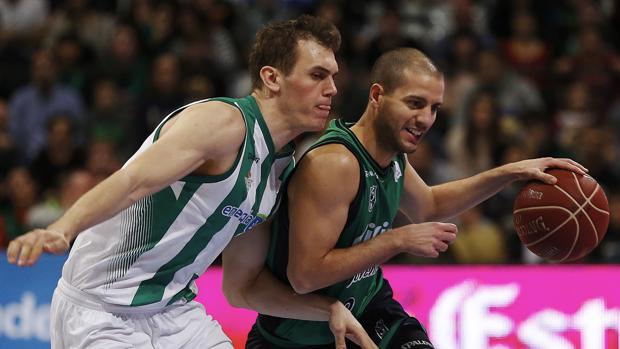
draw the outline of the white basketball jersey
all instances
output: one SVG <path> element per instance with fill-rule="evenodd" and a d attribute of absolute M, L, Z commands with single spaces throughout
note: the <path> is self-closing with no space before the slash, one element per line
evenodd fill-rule
<path fill-rule="evenodd" d="M 291 143 L 277 155 L 269 132 L 254 98 L 248 96 L 240 99 L 222 98 L 211 99 L 233 104 L 242 112 L 247 128 L 244 144 L 233 167 L 227 173 L 216 176 L 188 176 L 135 203 L 112 218 L 81 233 L 76 240 L 63 270 L 62 277 L 71 285 L 111 306 L 127 306 L 139 309 L 158 309 L 178 301 L 187 301 L 194 298 L 197 291 L 194 282 L 223 250 L 234 235 L 243 233 L 264 220 L 272 213 L 281 181 L 280 176 L 289 166 L 293 166 L 293 148 Z M 164 123 L 186 107 L 185 106 L 168 115 L 128 162 L 155 142 Z"/>

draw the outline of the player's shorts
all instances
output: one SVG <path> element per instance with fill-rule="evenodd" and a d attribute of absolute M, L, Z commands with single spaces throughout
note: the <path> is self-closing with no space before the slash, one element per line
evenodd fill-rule
<path fill-rule="evenodd" d="M 151 348 L 200 348 L 233 349 L 232 343 L 222 330 L 221 326 L 207 314 L 200 303 L 194 302 L 170 306 L 159 312 L 122 314 L 105 311 L 104 306 L 85 297 L 84 293 L 74 288 L 61 279 L 54 293 L 52 302 L 50 323 L 51 331 L 51 344 L 53 349 L 93 348 Z"/>
<path fill-rule="evenodd" d="M 372 340 L 382 349 L 434 349 L 424 328 L 417 319 L 408 315 L 397 301 L 393 299 L 393 292 L 388 282 L 385 279 L 383 287 L 371 301 L 358 319 Z M 246 349 L 287 349 L 294 348 L 317 349 L 333 349 L 336 345 L 332 343 L 326 345 L 289 347 L 283 347 L 273 344 L 265 339 L 260 333 L 255 324 L 248 335 L 248 339 L 246 343 Z M 358 346 L 347 340 L 347 348 L 359 348 Z"/>

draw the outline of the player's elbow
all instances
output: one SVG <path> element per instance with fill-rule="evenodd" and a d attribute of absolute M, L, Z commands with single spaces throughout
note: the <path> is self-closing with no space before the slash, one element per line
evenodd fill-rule
<path fill-rule="evenodd" d="M 247 308 L 247 303 L 244 296 L 244 289 L 238 285 L 234 285 L 230 282 L 223 281 L 222 288 L 225 297 L 227 301 L 232 307 L 239 308 Z"/>
<path fill-rule="evenodd" d="M 313 281 L 312 276 L 308 273 L 303 271 L 296 268 L 287 267 L 287 276 L 290 284 L 294 291 L 298 294 L 306 294 L 314 291 L 319 289 Z"/>

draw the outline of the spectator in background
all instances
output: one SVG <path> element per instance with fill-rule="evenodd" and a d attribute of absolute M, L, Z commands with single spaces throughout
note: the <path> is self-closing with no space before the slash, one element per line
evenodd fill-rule
<path fill-rule="evenodd" d="M 102 139 L 98 140 L 95 140 L 91 142 L 88 148 L 85 167 L 93 177 L 95 183 L 99 183 L 116 171 L 121 168 L 121 163 L 116 154 L 114 146 L 111 142 Z"/>
<path fill-rule="evenodd" d="M 596 116 L 592 109 L 590 92 L 585 84 L 577 80 L 566 87 L 562 102 L 558 106 L 558 111 L 554 118 L 556 130 L 556 137 L 557 143 L 566 148 L 571 148 L 578 147 L 581 140 L 581 134 L 584 128 L 595 125 L 596 121 Z"/>
<path fill-rule="evenodd" d="M 413 153 L 408 154 L 408 159 L 409 161 L 423 180 L 429 185 L 436 185 L 455 180 L 461 177 L 460 174 L 454 165 L 439 156 L 441 151 L 433 148 L 430 142 L 423 142 L 418 145 L 417 150 Z"/>
<path fill-rule="evenodd" d="M 589 170 L 589 174 L 595 178 L 602 185 L 610 186 L 616 184 L 620 178 L 620 152 L 618 135 L 614 133 L 611 129 L 596 127 L 586 127 L 580 132 L 578 142 L 575 142 L 571 150 L 576 155 L 575 158 L 580 160 Z"/>
<path fill-rule="evenodd" d="M 532 84 L 539 88 L 545 88 L 548 76 L 548 64 L 550 57 L 550 53 L 548 47 L 538 36 L 538 24 L 535 17 L 530 12 L 519 12 L 512 19 L 512 35 L 503 42 L 502 47 L 503 54 L 507 62 L 521 77 L 525 78 Z"/>
<path fill-rule="evenodd" d="M 45 22 L 49 13 L 49 8 L 46 1 L 16 0 L 0 0 L 0 48 L 5 45 L 20 43 L 27 43 L 36 44 L 40 39 L 44 29 Z"/>
<path fill-rule="evenodd" d="M 475 72 L 476 72 L 477 54 L 481 48 L 482 44 L 476 34 L 470 31 L 459 31 L 447 37 L 443 44 L 445 47 L 441 57 L 442 66 L 445 66 L 446 74 L 450 84 L 447 88 L 446 102 L 450 104 L 445 106 L 445 108 L 453 109 L 455 105 L 460 105 L 464 97 L 465 91 L 470 90 L 475 83 L 476 79 Z"/>
<path fill-rule="evenodd" d="M 187 104 L 193 101 L 214 97 L 214 87 L 212 82 L 207 75 L 195 74 L 197 75 L 192 75 L 185 78 L 182 84 L 184 87 L 184 99 Z"/>
<path fill-rule="evenodd" d="M 177 56 L 180 61 L 184 71 L 189 75 L 209 75 L 213 74 L 211 61 L 211 51 L 206 37 L 203 23 L 205 19 L 191 6 L 182 6 L 178 13 L 178 33 L 172 46 L 172 52 Z"/>
<path fill-rule="evenodd" d="M 21 154 L 25 163 L 30 163 L 45 144 L 45 125 L 55 114 L 64 113 L 71 117 L 76 125 L 82 125 L 84 113 L 82 99 L 78 91 L 60 84 L 56 82 L 56 67 L 54 59 L 49 50 L 39 50 L 33 54 L 31 64 L 31 82 L 17 91 L 10 100 L 9 119 L 9 124 L 11 135 Z"/>
<path fill-rule="evenodd" d="M 579 80 L 586 85 L 592 97 L 591 106 L 595 114 L 600 116 L 604 116 L 607 108 L 612 102 L 615 95 L 620 77 L 620 56 L 606 44 L 597 28 L 592 27 L 588 27 L 581 30 L 578 37 L 578 44 L 574 51 L 565 56 L 558 59 L 554 66 L 554 70 L 558 84 L 566 84 L 566 81 Z"/>
<path fill-rule="evenodd" d="M 38 228 L 44 228 L 60 217 L 75 201 L 94 186 L 95 182 L 94 178 L 88 171 L 81 169 L 77 169 L 72 171 L 63 173 L 61 177 L 59 186 L 57 192 L 51 195 L 28 210 L 26 221 L 27 230 Z"/>
<path fill-rule="evenodd" d="M 205 19 L 205 36 L 210 52 L 210 61 L 213 65 L 212 69 L 213 73 L 212 78 L 223 86 L 218 95 L 225 94 L 236 96 L 245 95 L 251 88 L 249 81 L 249 75 L 244 70 L 244 59 L 247 55 L 248 51 L 242 51 L 240 47 L 240 43 L 246 41 L 246 32 L 242 30 L 239 24 L 241 22 L 236 9 L 231 3 L 223 1 L 202 1 L 198 2 L 197 9 Z M 233 90 L 234 86 L 243 86 L 243 82 L 246 82 L 244 89 L 240 90 L 239 89 Z"/>
<path fill-rule="evenodd" d="M 148 67 L 147 63 L 141 54 L 141 48 L 136 36 L 135 29 L 129 25 L 125 24 L 121 24 L 116 27 L 114 35 L 107 51 L 103 54 L 103 58 L 98 63 L 97 68 L 98 77 L 108 77 L 114 79 L 120 88 L 122 93 L 130 100 L 135 101 L 144 91 L 146 81 L 148 74 Z"/>
<path fill-rule="evenodd" d="M 445 140 L 445 145 L 450 161 L 456 166 L 460 177 L 470 176 L 489 169 L 498 164 L 498 160 L 502 150 L 502 136 L 500 128 L 500 121 L 502 114 L 496 97 L 491 90 L 483 89 L 475 92 L 471 95 L 465 110 L 465 118 L 462 124 L 453 127 Z"/>
<path fill-rule="evenodd" d="M 0 98 L 0 182 L 2 180 L 12 167 L 16 165 L 18 161 L 18 155 L 9 131 L 9 110 L 7 102 L 3 99 Z"/>
<path fill-rule="evenodd" d="M 39 185 L 40 193 L 47 195 L 59 186 L 59 179 L 68 172 L 84 166 L 84 154 L 83 149 L 76 144 L 74 135 L 77 130 L 69 115 L 60 113 L 52 117 L 47 123 L 47 141 L 45 145 L 31 164 L 31 171 L 36 180 Z"/>
<path fill-rule="evenodd" d="M 421 49 L 421 44 L 406 36 L 405 35 L 402 29 L 402 20 L 401 15 L 396 8 L 387 7 L 381 16 L 379 22 L 378 31 L 375 36 L 371 38 L 366 49 L 366 59 L 365 64 L 370 67 L 383 53 L 399 47 L 409 47 Z"/>
<path fill-rule="evenodd" d="M 54 46 L 55 56 L 57 60 L 58 70 L 58 81 L 77 90 L 83 92 L 89 88 L 90 70 L 95 61 L 95 56 L 91 49 L 80 41 L 79 37 L 74 33 L 66 33 L 60 37 Z"/>
<path fill-rule="evenodd" d="M 500 110 L 503 114 L 507 114 L 518 117 L 528 113 L 542 113 L 545 108 L 544 102 L 538 90 L 517 74 L 512 71 L 507 69 L 501 58 L 496 51 L 490 50 L 483 50 L 478 56 L 476 76 L 477 74 L 477 82 L 467 94 L 464 103 L 467 103 L 470 95 L 475 94 L 478 89 L 485 89 L 493 91 L 497 97 Z M 462 105 L 457 107 L 457 110 L 468 110 Z M 457 121 L 462 120 L 462 116 L 457 116 Z"/>
<path fill-rule="evenodd" d="M 152 8 L 152 12 L 149 18 L 148 28 L 144 37 L 143 36 L 146 51 L 149 56 L 153 56 L 160 55 L 170 50 L 172 44 L 174 40 L 174 28 L 176 12 L 175 2 L 155 2 L 155 6 Z"/>
<path fill-rule="evenodd" d="M 115 80 L 107 78 L 101 78 L 94 83 L 91 109 L 89 113 L 87 133 L 91 140 L 101 140 L 110 142 L 120 155 L 125 161 L 136 149 L 136 145 L 131 141 L 132 137 L 131 129 L 134 116 L 134 112 L 131 105 L 125 96 L 121 93 Z"/>
<path fill-rule="evenodd" d="M 156 58 L 153 64 L 150 76 L 150 83 L 145 93 L 139 100 L 135 120 L 134 135 L 141 141 L 146 138 L 151 131 L 159 124 L 163 117 L 178 108 L 184 102 L 183 93 L 183 89 L 181 85 L 181 74 L 178 60 L 173 54 L 162 54 Z"/>
<path fill-rule="evenodd" d="M 508 257 L 503 234 L 499 226 L 484 216 L 480 207 L 475 207 L 459 215 L 458 232 L 459 230 L 458 238 L 454 240 L 449 250 L 453 254 L 455 262 L 459 264 L 473 264 L 492 263 L 499 264 L 508 262 Z"/>
<path fill-rule="evenodd" d="M 66 0 L 57 8 L 49 19 L 50 23 L 47 29 L 46 45 L 50 47 L 61 37 L 68 33 L 75 33 L 79 36 L 80 41 L 93 48 L 98 55 L 101 55 L 106 49 L 114 33 L 116 24 L 116 19 L 106 13 L 97 10 L 90 6 L 88 0 Z"/>
<path fill-rule="evenodd" d="M 24 76 L 27 76 L 29 57 L 34 49 L 40 45 L 41 38 L 45 32 L 45 25 L 49 11 L 47 1 L 17 0 L 0 0 L 0 75 L 1 79 L 0 90 L 0 97 L 7 97 L 17 88 L 25 82 Z"/>
<path fill-rule="evenodd" d="M 27 231 L 27 214 L 30 208 L 35 205 L 37 197 L 37 185 L 30 172 L 25 167 L 16 167 L 11 170 L 5 181 L 6 200 L 0 210 L 0 228 L 4 229 L 4 235 L 7 242 L 24 233 Z"/>

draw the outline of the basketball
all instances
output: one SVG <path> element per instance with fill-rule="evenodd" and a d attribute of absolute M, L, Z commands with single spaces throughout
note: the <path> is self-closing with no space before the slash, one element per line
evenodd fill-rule
<path fill-rule="evenodd" d="M 556 184 L 551 185 L 538 181 L 531 181 L 526 184 L 519 193 L 514 203 L 513 212 L 514 226 L 521 241 L 530 251 L 546 260 L 554 262 L 567 262 L 577 260 L 585 256 L 595 248 L 602 240 L 607 230 L 609 222 L 609 205 L 604 191 L 593 177 L 586 175 L 581 175 L 567 170 L 551 169 L 546 172 L 558 178 Z"/>

